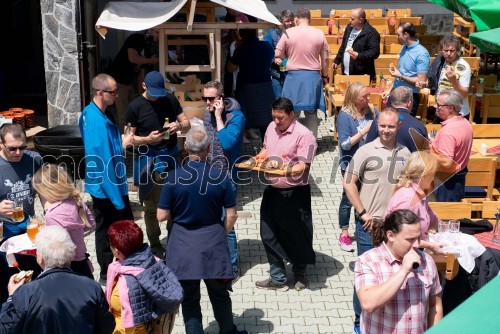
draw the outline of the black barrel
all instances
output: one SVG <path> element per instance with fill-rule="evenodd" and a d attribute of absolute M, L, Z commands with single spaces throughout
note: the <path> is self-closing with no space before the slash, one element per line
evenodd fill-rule
<path fill-rule="evenodd" d="M 85 155 L 82 137 L 78 125 L 60 125 L 37 133 L 33 138 L 33 142 L 36 150 L 42 155 L 44 163 L 51 163 L 65 166 L 70 176 L 75 180 L 85 178 Z"/>

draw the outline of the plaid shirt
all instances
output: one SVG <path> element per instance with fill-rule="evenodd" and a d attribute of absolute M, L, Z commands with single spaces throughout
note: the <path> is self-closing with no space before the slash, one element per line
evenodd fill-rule
<path fill-rule="evenodd" d="M 410 272 L 394 297 L 382 307 L 371 313 L 362 310 L 361 319 L 361 332 L 373 334 L 382 333 L 423 333 L 427 328 L 427 317 L 429 309 L 428 298 L 441 292 L 438 273 L 434 262 L 428 254 L 417 250 L 423 261 L 419 268 Z M 402 262 L 396 259 L 389 250 L 385 243 L 382 244 L 358 257 L 355 268 L 355 286 L 357 291 L 360 287 L 379 285 L 387 281 L 390 277 L 401 269 Z"/>

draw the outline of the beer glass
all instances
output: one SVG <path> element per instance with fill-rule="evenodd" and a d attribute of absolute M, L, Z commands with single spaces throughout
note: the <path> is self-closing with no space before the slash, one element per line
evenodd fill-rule
<path fill-rule="evenodd" d="M 27 226 L 27 234 L 29 238 L 32 242 L 34 244 L 36 236 L 38 232 L 39 227 L 37 222 L 30 219 L 30 220 Z"/>
<path fill-rule="evenodd" d="M 24 220 L 23 201 L 19 200 L 15 200 L 13 201 L 12 202 L 12 209 L 13 211 L 12 216 L 12 220 L 15 222 L 21 222 Z"/>

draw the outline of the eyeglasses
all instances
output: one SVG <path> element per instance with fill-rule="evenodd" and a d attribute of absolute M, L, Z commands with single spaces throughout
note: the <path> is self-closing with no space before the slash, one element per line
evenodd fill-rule
<path fill-rule="evenodd" d="M 118 93 L 117 89 L 111 91 L 109 90 L 100 90 L 106 93 L 108 93 L 114 97 L 118 94 Z"/>
<path fill-rule="evenodd" d="M 442 107 L 449 106 L 451 105 L 448 105 L 436 103 L 437 109 L 440 109 Z"/>
<path fill-rule="evenodd" d="M 10 152 L 22 151 L 27 149 L 27 145 L 16 147 L 15 147 L 4 145 Z"/>
<path fill-rule="evenodd" d="M 201 99 L 206 102 L 207 101 L 211 102 L 215 100 L 217 97 L 208 97 L 202 96 Z"/>

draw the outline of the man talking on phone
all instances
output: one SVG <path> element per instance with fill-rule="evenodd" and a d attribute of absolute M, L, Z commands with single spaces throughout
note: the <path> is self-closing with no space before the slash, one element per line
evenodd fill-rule
<path fill-rule="evenodd" d="M 233 182 L 233 185 L 236 191 L 237 177 L 237 170 L 234 166 L 235 161 L 241 156 L 242 142 L 242 136 L 245 125 L 245 119 L 238 102 L 232 98 L 225 98 L 224 95 L 223 85 L 217 81 L 210 81 L 204 85 L 204 93 L 202 99 L 206 102 L 207 108 L 204 117 L 204 125 L 208 132 L 211 139 L 211 149 L 207 160 L 211 166 L 215 166 L 229 173 Z M 234 227 L 228 234 L 227 238 L 233 271 L 235 276 L 234 283 L 239 277 L 237 242 Z"/>
<path fill-rule="evenodd" d="M 139 198 L 144 207 L 144 217 L 148 239 L 151 247 L 156 256 L 163 259 L 165 251 L 159 240 L 161 232 L 156 214 L 163 179 L 160 174 L 175 168 L 175 159 L 179 154 L 177 146 L 177 131 L 187 132 L 190 127 L 190 122 L 183 112 L 182 108 L 174 95 L 166 91 L 163 76 L 155 70 L 147 74 L 142 85 L 144 92 L 128 105 L 125 121 L 125 132 L 133 133 L 134 161 L 133 172 L 134 180 L 134 185 L 139 187 Z"/>

